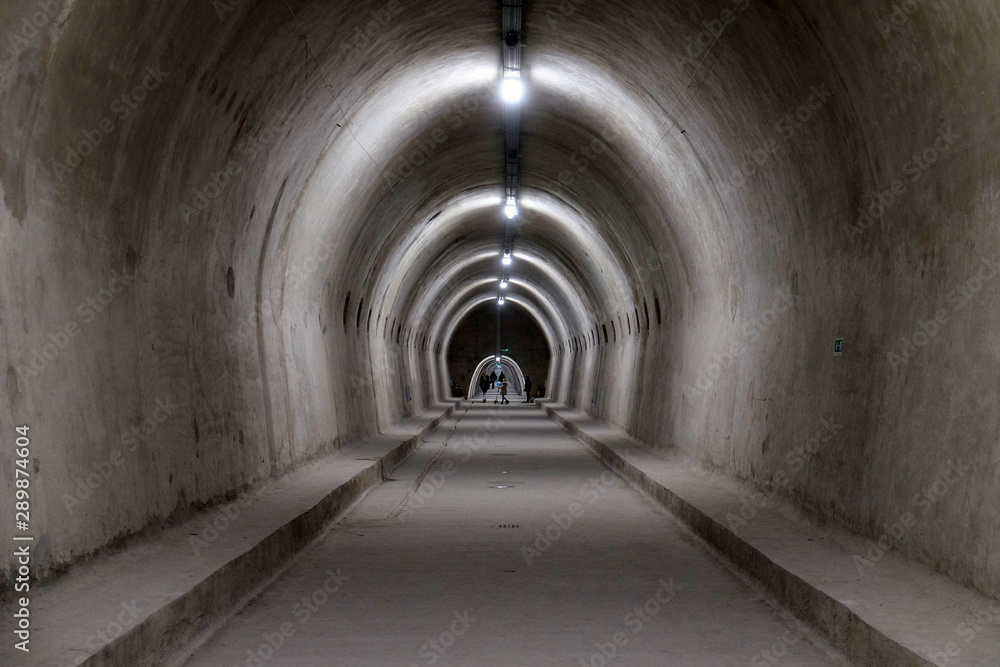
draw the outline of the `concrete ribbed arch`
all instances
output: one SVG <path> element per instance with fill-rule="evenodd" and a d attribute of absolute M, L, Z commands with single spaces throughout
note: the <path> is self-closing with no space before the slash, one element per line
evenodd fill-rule
<path fill-rule="evenodd" d="M 445 379 L 449 377 L 447 362 L 447 356 L 455 329 L 472 310 L 484 303 L 496 303 L 496 296 L 490 293 L 474 295 L 469 290 L 449 300 L 448 305 L 442 312 L 443 316 L 437 319 L 438 327 L 445 327 L 432 335 L 441 345 L 432 348 L 427 354 L 429 368 L 434 369 L 435 387 L 439 397 L 445 398 L 448 385 Z M 542 331 L 554 360 L 559 327 L 558 321 L 552 318 L 557 314 L 546 310 L 530 299 L 509 296 L 510 306 L 523 308 L 535 321 Z M 550 364 L 550 370 L 555 367 Z"/>
<path fill-rule="evenodd" d="M 437 283 L 439 291 L 425 290 L 415 308 L 427 319 L 431 340 L 437 342 L 440 328 L 437 324 L 443 317 L 436 314 L 439 307 L 435 302 L 445 299 L 456 291 L 473 282 L 485 288 L 494 287 L 494 298 L 500 292 L 497 276 L 499 272 L 499 253 L 486 252 L 475 255 L 482 260 L 474 262 L 466 260 L 462 262 L 463 270 L 460 280 L 441 281 Z M 531 284 L 524 283 L 526 290 L 544 290 L 558 300 L 561 312 L 565 314 L 567 331 L 585 326 L 593 306 L 583 300 L 582 293 L 548 265 L 540 264 L 531 268 L 514 266 L 513 275 L 521 275 L 538 273 L 537 279 Z"/>
<path fill-rule="evenodd" d="M 515 263 L 512 267 L 512 275 L 538 273 L 541 281 L 536 284 L 521 283 L 526 289 L 550 292 L 556 303 L 549 302 L 550 297 L 542 297 L 547 311 L 562 313 L 567 322 L 560 337 L 549 336 L 549 348 L 555 352 L 562 341 L 567 340 L 572 333 L 589 329 L 597 314 L 605 307 L 590 300 L 584 301 L 581 295 L 608 292 L 608 287 L 598 287 L 607 276 L 616 274 L 609 257 L 601 260 L 592 243 L 590 248 L 581 248 L 571 253 L 582 257 L 589 251 L 592 262 L 586 266 L 563 261 L 543 262 L 536 259 L 549 253 L 547 247 L 539 246 L 532 237 L 519 239 L 519 247 L 527 247 L 526 256 L 536 258 L 530 267 L 518 267 L 519 251 L 515 252 Z M 447 256 L 441 257 L 438 266 L 451 267 L 457 262 L 464 266 L 461 274 L 447 268 L 442 273 L 450 278 L 461 275 L 461 281 L 441 279 L 442 271 L 429 286 L 420 286 L 420 280 L 401 280 L 411 283 L 415 292 L 404 300 L 408 307 L 398 314 L 399 322 L 406 322 L 403 326 L 421 332 L 421 339 L 430 341 L 429 349 L 445 351 L 448 344 L 440 342 L 439 331 L 432 323 L 447 315 L 436 315 L 436 307 L 428 306 L 464 283 L 481 286 L 494 297 L 499 292 L 496 281 L 499 271 L 498 255 L 490 255 L 489 250 L 477 251 L 475 246 L 460 248 L 453 246 L 448 250 L 457 258 L 450 262 Z M 432 359 L 427 366 L 437 371 L 432 374 L 436 395 L 444 395 L 447 375 L 443 373 L 441 364 Z M 477 263 L 468 260 L 467 252 L 481 259 Z M 445 213 L 437 217 L 445 220 Z M 519 284 L 515 277 L 513 284 Z M 447 307 L 441 313 L 448 313 Z"/>
<path fill-rule="evenodd" d="M 587 278 L 590 289 L 579 291 L 606 303 L 622 302 L 628 283 L 620 264 L 607 247 L 597 240 L 597 232 L 585 219 L 564 208 L 557 208 L 554 204 L 549 206 L 558 216 L 533 217 L 531 228 L 518 230 L 519 244 L 527 243 L 533 245 L 529 239 L 546 237 L 548 227 L 559 231 L 563 242 L 558 244 L 570 256 L 579 257 L 589 256 L 589 262 L 563 266 L 561 270 L 574 271 Z M 435 218 L 434 223 L 415 231 L 402 246 L 402 250 L 390 262 L 398 268 L 393 284 L 385 287 L 386 304 L 426 304 L 423 296 L 414 297 L 413 290 L 420 290 L 427 294 L 435 294 L 437 285 L 442 282 L 440 270 L 429 287 L 426 283 L 425 274 L 431 258 L 437 258 L 432 246 L 429 250 L 422 239 L 431 239 L 440 245 L 449 246 L 458 233 L 450 230 L 467 225 L 468 216 L 497 214 L 499 202 L 495 195 L 484 192 L 477 208 L 475 195 L 466 195 L 462 200 L 463 211 L 459 214 L 446 208 Z M 606 305 L 591 304 L 592 309 L 606 308 Z M 424 310 L 410 308 L 412 312 L 423 314 Z M 537 250 L 535 256 L 547 250 L 543 247 Z M 498 277 L 501 268 L 497 266 L 493 270 Z M 389 312 L 398 312 L 395 307 L 389 305 Z M 498 234 L 501 227 L 496 224 Z"/>
<path fill-rule="evenodd" d="M 529 263 L 543 273 L 545 278 L 554 285 L 553 293 L 562 295 L 573 316 L 570 328 L 570 333 L 577 332 L 587 329 L 598 316 L 597 310 L 601 305 L 584 298 L 586 292 L 584 286 L 574 281 L 575 276 L 571 273 L 568 278 L 549 262 L 542 261 L 539 256 L 535 254 L 534 249 L 527 250 L 518 250 L 516 257 L 519 262 Z M 514 281 L 523 282 L 515 277 Z"/>
<path fill-rule="evenodd" d="M 443 305 L 435 322 L 435 327 L 432 332 L 432 338 L 441 341 L 441 355 L 445 354 L 454 332 L 463 318 L 474 308 L 480 304 L 489 301 L 496 302 L 497 296 L 493 290 L 485 290 L 479 285 L 466 288 L 452 295 Z M 545 335 L 550 348 L 554 349 L 560 339 L 567 331 L 566 324 L 559 311 L 550 307 L 551 301 L 547 298 L 540 299 L 530 293 L 523 295 L 507 295 L 507 299 L 524 307 L 535 319 Z"/>
<path fill-rule="evenodd" d="M 483 303 L 495 303 L 496 297 L 489 294 L 455 299 L 447 311 L 448 316 L 438 319 L 446 326 L 438 335 L 441 341 L 440 352 L 431 360 L 432 366 L 437 369 L 436 375 L 442 378 L 438 382 L 439 391 L 443 391 L 446 384 L 443 379 L 448 377 L 447 356 L 454 332 L 469 313 Z M 533 299 L 516 296 L 508 296 L 506 307 L 518 307 L 523 309 L 535 320 L 546 339 L 552 358 L 549 370 L 549 377 L 556 370 L 558 331 L 558 320 L 554 319 L 558 314 L 536 303 Z M 550 386 L 555 386 L 556 382 L 550 382 Z"/>
<path fill-rule="evenodd" d="M 388 147 L 371 148 L 377 134 L 357 133 L 349 138 L 341 132 L 309 174 L 309 190 L 298 196 L 296 211 L 337 210 L 338 245 L 320 268 L 308 275 L 298 291 L 303 305 L 315 302 L 319 284 L 340 284 L 339 289 L 324 292 L 332 318 L 362 302 L 374 311 L 375 328 L 385 332 L 391 323 L 396 331 L 382 338 L 393 342 L 399 333 L 421 336 L 429 320 L 426 310 L 414 308 L 414 293 L 434 294 L 435 290 L 426 288 L 431 262 L 442 246 L 464 236 L 458 232 L 470 216 L 481 212 L 498 213 L 499 199 L 493 187 L 485 188 L 474 180 L 462 186 L 464 176 L 449 174 L 449 187 L 463 190 L 457 197 L 425 188 L 427 179 L 447 163 L 478 161 L 483 151 L 494 151 L 483 142 L 469 143 L 459 132 L 429 158 L 423 171 L 387 189 L 384 175 L 377 173 L 374 164 L 399 164 Z M 591 303 L 588 308 L 595 322 L 616 316 L 618 304 L 638 305 L 640 277 L 629 271 L 637 248 L 647 246 L 648 232 L 630 247 L 619 240 L 612 246 L 603 239 L 609 227 L 607 206 L 587 204 L 587 193 L 617 191 L 610 183 L 621 180 L 616 172 L 596 168 L 579 177 L 577 185 L 552 195 L 525 187 L 524 206 L 530 232 L 539 235 L 542 257 L 557 249 L 581 261 L 567 263 Z M 374 118 L 366 127 L 394 127 L 397 149 L 405 154 L 408 146 L 434 136 L 440 116 L 432 110 L 446 108 L 466 91 L 483 88 L 479 75 L 466 73 L 443 87 L 407 69 L 397 77 L 387 77 L 357 102 L 351 115 Z M 292 268 L 307 264 L 316 245 L 310 240 L 322 224 L 320 216 L 310 213 L 303 221 L 300 245 L 283 240 L 285 262 Z M 413 89 L 414 81 L 420 86 L 419 104 L 383 105 L 384 91 L 398 84 L 397 95 Z M 607 122 L 598 120 L 604 108 L 591 104 L 588 112 L 578 114 L 582 122 L 576 133 L 595 132 Z M 284 331 L 284 349 L 307 346 L 300 332 Z M 542 81 L 533 94 L 554 97 L 566 94 Z M 636 219 L 624 226 L 637 230 L 643 226 L 627 203 L 617 212 Z M 595 325 L 581 317 L 566 331 L 581 334 Z M 327 276 L 367 276 L 363 283 L 350 286 Z M 622 201 L 642 200 L 640 191 L 623 196 Z M 655 290 L 667 308 L 667 289 Z M 639 153 L 621 156 L 620 162 L 639 159 Z M 386 424 L 398 414 L 393 410 L 380 420 Z M 430 102 L 431 90 L 441 94 L 438 102 Z M 340 182 L 352 188 L 338 194 Z M 437 265 L 432 273 L 440 274 L 442 265 Z M 342 367 L 340 374 L 352 372 Z"/>
<path fill-rule="evenodd" d="M 517 395 L 523 394 L 524 382 L 524 375 L 518 363 L 512 358 L 507 355 L 500 355 L 500 362 L 502 366 L 514 372 L 514 377 L 507 382 L 511 385 L 512 392 Z M 479 362 L 471 376 L 472 379 L 466 393 L 467 399 L 472 400 L 478 396 L 482 396 L 478 387 L 479 375 L 485 369 L 496 363 L 496 355 L 485 358 Z"/>
<path fill-rule="evenodd" d="M 496 301 L 498 293 L 495 278 L 481 278 L 463 283 L 438 304 L 436 310 L 428 316 L 429 329 L 426 335 L 431 342 L 426 351 L 413 353 L 421 355 L 430 371 L 431 381 L 436 396 L 446 397 L 448 372 L 445 361 L 452 334 L 466 314 L 483 302 Z M 535 294 L 527 293 L 528 298 L 518 301 L 540 325 L 551 351 L 555 349 L 561 336 L 565 335 L 567 328 L 559 311 L 546 305 L 551 302 L 536 289 Z M 517 296 L 513 301 L 518 302 Z"/>
<path fill-rule="evenodd" d="M 435 302 L 440 298 L 441 291 L 450 286 L 456 286 L 465 282 L 473 273 L 473 269 L 480 264 L 496 265 L 500 258 L 500 252 L 496 250 L 484 250 L 477 252 L 469 252 L 466 258 L 455 261 L 449 264 L 445 270 L 437 274 L 432 282 L 420 291 L 412 308 L 413 312 L 422 313 L 431 312 Z"/>

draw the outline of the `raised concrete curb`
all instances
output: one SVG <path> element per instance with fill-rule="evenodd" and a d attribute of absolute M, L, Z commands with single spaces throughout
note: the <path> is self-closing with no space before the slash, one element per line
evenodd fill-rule
<path fill-rule="evenodd" d="M 218 617 L 226 614 L 286 565 L 295 555 L 323 533 L 324 529 L 367 491 L 379 484 L 396 465 L 416 449 L 427 435 L 453 414 L 457 406 L 457 401 L 416 433 L 382 455 L 331 491 L 310 509 L 299 514 L 250 547 L 180 593 L 85 659 L 68 663 L 90 667 L 112 667 L 148 665 L 162 665 L 169 659 L 176 659 L 176 653 L 207 630 Z"/>
<path fill-rule="evenodd" d="M 539 402 L 541 410 L 571 433 L 594 453 L 598 458 L 632 484 L 668 509 L 695 533 L 762 584 L 770 595 L 794 614 L 824 634 L 834 646 L 860 665 L 886 667 L 932 667 L 936 665 L 1000 664 L 972 655 L 969 649 L 959 658 L 931 661 L 864 619 L 850 607 L 783 565 L 766 553 L 735 533 L 720 520 L 719 505 L 714 506 L 714 517 L 674 491 L 655 479 L 638 465 L 626 459 L 619 451 L 596 437 L 552 407 Z M 923 620 L 915 613 L 914 619 L 896 618 L 896 623 L 913 622 L 918 628 Z M 975 597 L 974 593 L 953 584 L 962 597 Z M 941 622 L 946 624 L 962 618 L 953 614 Z M 956 642 L 960 654 L 966 646 Z M 808 537 L 791 535 L 805 541 Z M 928 596 L 937 592 L 927 591 Z"/>
<path fill-rule="evenodd" d="M 299 515 L 236 558 L 230 561 L 169 604 L 155 612 L 82 664 L 88 667 L 119 667 L 123 665 L 159 665 L 171 651 L 191 640 L 208 627 L 215 616 L 225 613 L 321 534 L 325 528 L 368 490 L 378 485 L 396 465 L 420 445 L 422 439 L 450 416 L 457 408 L 457 403 L 447 409 L 418 433 L 376 460 L 372 464 L 332 491 L 310 510 Z"/>

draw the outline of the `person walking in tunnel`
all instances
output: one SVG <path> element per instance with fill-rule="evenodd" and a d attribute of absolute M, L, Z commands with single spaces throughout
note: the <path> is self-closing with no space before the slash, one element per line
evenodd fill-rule
<path fill-rule="evenodd" d="M 502 404 L 509 404 L 509 400 L 507 398 L 508 386 L 508 382 L 504 379 L 500 381 L 500 395 Z M 503 377 L 503 374 L 500 375 Z"/>
<path fill-rule="evenodd" d="M 482 371 L 480 375 L 479 382 L 479 386 L 481 391 L 483 395 L 483 404 L 487 401 L 486 397 L 490 384 L 489 378 L 486 376 L 485 371 Z"/>
<path fill-rule="evenodd" d="M 489 377 L 490 385 L 489 383 L 490 388 L 496 388 L 497 378 L 495 370 L 491 372 Z M 498 404 L 498 399 L 495 397 L 494 404 Z"/>
<path fill-rule="evenodd" d="M 522 402 L 524 403 L 534 402 L 532 400 L 531 392 L 532 384 L 529 376 L 525 374 L 524 379 L 524 384 L 525 400 Z"/>

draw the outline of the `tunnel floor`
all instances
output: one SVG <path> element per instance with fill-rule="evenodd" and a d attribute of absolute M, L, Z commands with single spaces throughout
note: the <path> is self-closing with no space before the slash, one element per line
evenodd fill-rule
<path fill-rule="evenodd" d="M 185 663 L 193 667 L 252 665 L 747 665 L 846 665 L 847 660 L 769 601 L 698 539 L 681 528 L 667 513 L 607 469 L 563 429 L 531 405 L 469 404 L 427 436 L 420 448 L 393 471 L 390 478 L 370 492 Z"/>

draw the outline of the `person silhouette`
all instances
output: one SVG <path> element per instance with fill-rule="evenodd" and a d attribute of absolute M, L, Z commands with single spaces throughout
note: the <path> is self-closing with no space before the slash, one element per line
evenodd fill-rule
<path fill-rule="evenodd" d="M 483 395 L 483 403 L 487 402 L 486 395 L 489 389 L 490 381 L 483 370 L 480 375 L 479 382 L 479 386 L 481 391 Z"/>

